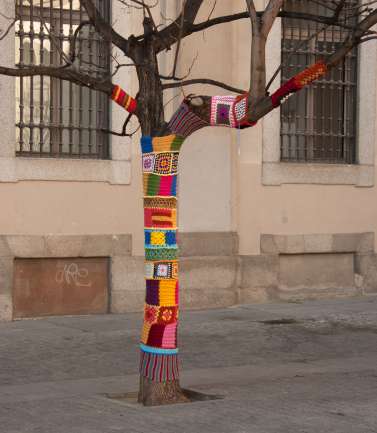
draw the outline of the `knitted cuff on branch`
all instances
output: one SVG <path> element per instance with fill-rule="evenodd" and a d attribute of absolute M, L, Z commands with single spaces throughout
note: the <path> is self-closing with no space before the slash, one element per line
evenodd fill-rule
<path fill-rule="evenodd" d="M 128 112 L 132 113 L 136 110 L 137 104 L 136 100 L 129 95 L 117 85 L 115 85 L 112 94 L 111 99 L 118 104 L 127 110 Z"/>
<path fill-rule="evenodd" d="M 164 382 L 176 380 L 179 378 L 178 360 L 178 354 L 164 354 L 144 352 L 145 351 L 141 350 L 140 359 L 140 374 L 145 377 L 153 381 L 158 382 Z"/>
<path fill-rule="evenodd" d="M 321 61 L 320 61 L 313 65 L 312 65 L 289 80 L 280 87 L 276 92 L 271 95 L 271 100 L 274 107 L 276 107 L 280 105 L 284 98 L 310 84 L 322 76 L 327 72 L 327 66 Z"/>

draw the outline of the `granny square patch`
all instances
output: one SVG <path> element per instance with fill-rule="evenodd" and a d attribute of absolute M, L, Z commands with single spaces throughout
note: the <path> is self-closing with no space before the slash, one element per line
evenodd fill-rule
<path fill-rule="evenodd" d="M 142 156 L 143 167 L 143 171 L 146 172 L 153 172 L 155 159 L 155 155 L 151 154 L 146 154 Z"/>
<path fill-rule="evenodd" d="M 161 264 L 157 264 L 155 268 L 155 273 L 156 277 L 158 277 L 167 278 L 169 275 L 169 265 L 165 263 L 159 263 Z"/>
<path fill-rule="evenodd" d="M 170 174 L 171 172 L 172 154 L 170 153 L 160 153 L 156 155 L 155 161 L 154 172 L 158 174 Z"/>
<path fill-rule="evenodd" d="M 152 278 L 153 278 L 154 274 L 154 264 L 149 262 L 146 262 L 145 265 L 145 276 L 147 279 Z"/>
<path fill-rule="evenodd" d="M 235 123 L 233 111 L 233 105 L 236 99 L 234 96 L 214 96 L 211 100 L 211 125 L 215 126 L 218 125 L 233 127 L 235 126 Z"/>
<path fill-rule="evenodd" d="M 239 122 L 246 116 L 247 102 L 247 98 L 243 98 L 238 102 L 235 103 L 234 110 L 235 117 L 237 122 Z"/>
<path fill-rule="evenodd" d="M 179 154 L 177 153 L 173 153 L 172 156 L 172 160 L 171 173 L 173 174 L 177 173 L 178 169 L 178 162 Z"/>

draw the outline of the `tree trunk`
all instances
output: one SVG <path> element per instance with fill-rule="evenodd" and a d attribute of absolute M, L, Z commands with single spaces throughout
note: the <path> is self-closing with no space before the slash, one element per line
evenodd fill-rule
<path fill-rule="evenodd" d="M 144 320 L 141 339 L 140 380 L 139 401 L 146 405 L 159 405 L 187 401 L 179 385 L 177 336 L 178 314 L 178 259 L 177 236 L 177 193 L 178 159 L 180 148 L 185 138 L 172 134 L 164 137 L 155 137 L 145 136 L 141 137 L 144 200 L 145 254 L 145 261 L 146 295 L 144 313 Z"/>

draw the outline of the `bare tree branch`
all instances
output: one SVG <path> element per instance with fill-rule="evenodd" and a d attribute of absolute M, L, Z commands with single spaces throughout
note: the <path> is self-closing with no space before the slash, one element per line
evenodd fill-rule
<path fill-rule="evenodd" d="M 192 79 L 178 82 L 174 82 L 168 83 L 163 84 L 163 89 L 175 88 L 182 87 L 195 84 L 206 84 L 215 86 L 240 94 L 244 94 L 245 90 L 240 89 L 226 84 L 216 80 L 209 79 L 205 79 L 201 78 L 202 79 Z"/>
<path fill-rule="evenodd" d="M 88 15 L 90 21 L 96 30 L 103 38 L 105 40 L 112 43 L 120 49 L 121 49 L 126 56 L 132 57 L 129 41 L 114 30 L 112 26 L 104 20 L 100 13 L 91 0 L 81 0 L 81 3 L 84 7 Z"/>
<path fill-rule="evenodd" d="M 163 29 L 156 34 L 155 46 L 156 52 L 159 52 L 170 47 L 172 45 L 178 41 L 179 35 L 181 31 L 182 38 L 188 35 L 188 30 L 193 24 L 201 6 L 205 0 L 187 0 L 184 5 L 182 9 L 181 13 L 173 22 Z M 182 15 L 184 16 L 182 27 L 181 25 Z"/>
<path fill-rule="evenodd" d="M 266 39 L 278 14 L 283 4 L 283 0 L 270 0 L 262 16 L 262 24 L 261 33 Z"/>
<path fill-rule="evenodd" d="M 106 93 L 106 94 L 111 97 L 113 85 L 109 79 L 99 79 L 70 68 L 43 66 L 36 66 L 17 68 L 11 68 L 0 66 L 0 74 L 8 76 L 21 77 L 42 76 L 40 75 L 58 78 L 86 87 Z"/>

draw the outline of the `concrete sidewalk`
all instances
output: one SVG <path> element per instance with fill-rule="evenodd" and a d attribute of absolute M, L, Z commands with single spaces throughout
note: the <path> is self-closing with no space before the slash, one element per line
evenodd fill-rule
<path fill-rule="evenodd" d="M 53 318 L 0 324 L 0 433 L 213 433 L 377 433 L 377 297 L 360 299 L 243 306 L 228 309 L 182 313 L 180 337 L 183 364 L 182 385 L 206 393 L 223 395 L 224 399 L 163 407 L 147 408 L 108 398 L 104 395 L 137 391 L 137 371 L 138 353 L 136 349 L 141 321 L 140 314 Z"/>

